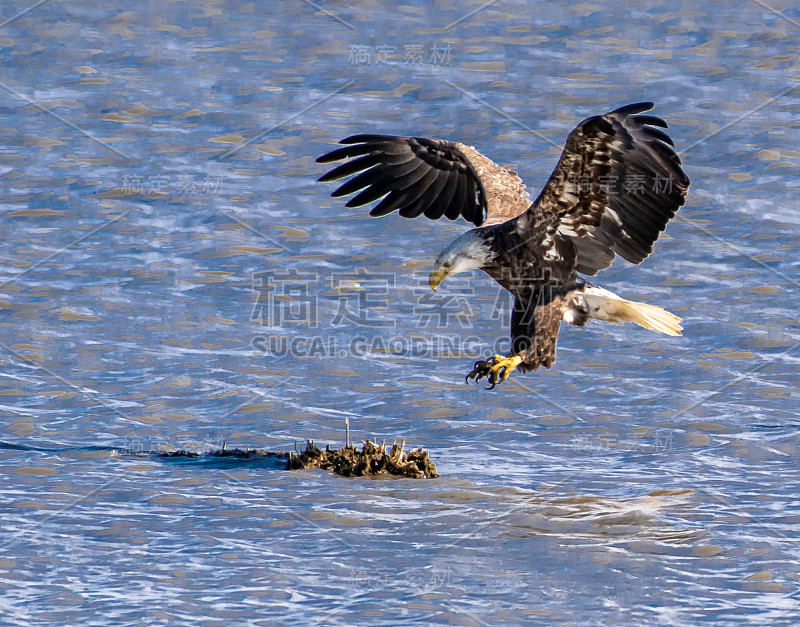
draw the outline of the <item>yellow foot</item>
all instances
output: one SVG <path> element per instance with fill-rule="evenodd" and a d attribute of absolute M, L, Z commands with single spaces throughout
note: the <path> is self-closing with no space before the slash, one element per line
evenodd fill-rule
<path fill-rule="evenodd" d="M 474 368 L 466 377 L 466 381 L 468 384 L 471 378 L 477 382 L 485 376 L 490 386 L 485 389 L 493 389 L 499 384 L 505 381 L 509 376 L 522 362 L 522 358 L 518 355 L 514 355 L 506 357 L 499 355 L 495 355 L 487 360 L 480 360 L 475 363 Z"/>

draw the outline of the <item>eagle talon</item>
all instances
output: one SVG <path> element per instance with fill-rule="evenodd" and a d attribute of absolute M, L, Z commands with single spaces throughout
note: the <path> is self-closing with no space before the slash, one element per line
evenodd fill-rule
<path fill-rule="evenodd" d="M 485 377 L 490 385 L 484 389 L 491 390 L 498 385 L 504 382 L 508 377 L 522 362 L 522 358 L 518 355 L 506 357 L 499 355 L 495 355 L 487 360 L 480 360 L 475 362 L 473 370 L 466 376 L 465 380 L 468 385 L 470 379 L 474 379 L 476 383 Z"/>
<path fill-rule="evenodd" d="M 490 372 L 490 361 L 479 360 L 474 363 L 473 370 L 465 376 L 465 383 L 469 384 L 470 379 L 474 379 L 476 383 Z"/>

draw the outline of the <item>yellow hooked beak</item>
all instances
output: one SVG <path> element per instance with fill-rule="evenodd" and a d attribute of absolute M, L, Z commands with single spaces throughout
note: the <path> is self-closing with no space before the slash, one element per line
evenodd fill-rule
<path fill-rule="evenodd" d="M 440 284 L 449 276 L 450 272 L 440 267 L 435 267 L 431 273 L 429 279 L 429 284 L 434 291 L 435 291 Z"/>

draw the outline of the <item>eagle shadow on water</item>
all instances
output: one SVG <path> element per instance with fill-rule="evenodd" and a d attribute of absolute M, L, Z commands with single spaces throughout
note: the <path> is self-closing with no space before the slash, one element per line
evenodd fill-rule
<path fill-rule="evenodd" d="M 323 182 L 352 177 L 331 194 L 337 197 L 358 193 L 345 204 L 356 208 L 382 199 L 369 214 L 381 217 L 395 211 L 408 219 L 423 215 L 431 220 L 463 218 L 477 226 L 451 242 L 437 257 L 429 281 L 434 290 L 448 276 L 480 268 L 515 297 L 511 321 L 512 351 L 507 355 L 496 355 L 476 362 L 466 381 L 485 378 L 493 389 L 516 369 L 525 372 L 553 365 L 561 320 L 582 327 L 591 319 L 620 323 L 632 322 L 658 333 L 681 336 L 680 318 L 657 306 L 629 301 L 592 284 L 580 275 L 593 276 L 610 265 L 617 255 L 636 265 L 652 254 L 653 245 L 684 202 L 690 181 L 682 169 L 664 120 L 644 113 L 654 107 L 651 102 L 628 105 L 583 121 L 570 133 L 557 165 L 537 199 L 531 202 L 517 173 L 500 166 L 465 144 L 437 139 L 375 135 L 354 135 L 338 142 L 345 145 L 316 159 L 320 164 L 349 159 L 318 179 Z"/>

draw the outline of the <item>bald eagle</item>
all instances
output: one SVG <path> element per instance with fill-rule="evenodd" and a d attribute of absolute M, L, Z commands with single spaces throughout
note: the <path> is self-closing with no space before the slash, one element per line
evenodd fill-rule
<path fill-rule="evenodd" d="M 511 329 L 512 351 L 507 355 L 496 355 L 476 362 L 466 381 L 486 379 L 491 388 L 505 381 L 515 369 L 525 372 L 553 365 L 561 320 L 581 327 L 591 319 L 617 323 L 632 322 L 650 330 L 673 336 L 681 335 L 680 318 L 657 306 L 629 301 L 592 284 L 580 275 L 593 276 L 610 265 L 616 255 L 636 265 L 649 256 L 657 239 L 685 201 L 689 183 L 670 137 L 660 129 L 668 128 L 665 120 L 643 113 L 653 108 L 653 102 L 628 105 L 583 121 L 570 133 L 557 165 L 538 197 L 531 202 L 517 174 L 492 162 L 470 146 L 446 140 L 382 135 L 354 135 L 338 142 L 346 146 L 319 157 L 316 162 L 328 163 L 349 159 L 320 178 L 322 182 L 352 177 L 332 193 L 335 198 L 359 192 L 345 206 L 359 207 L 382 199 L 369 214 L 380 217 L 397 210 L 402 217 L 456 220 L 460 217 L 477 226 L 449 243 L 436 258 L 429 282 L 434 291 L 448 276 L 480 268 L 514 296 Z"/>

